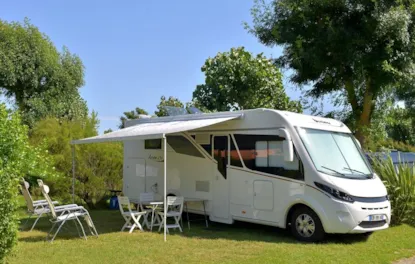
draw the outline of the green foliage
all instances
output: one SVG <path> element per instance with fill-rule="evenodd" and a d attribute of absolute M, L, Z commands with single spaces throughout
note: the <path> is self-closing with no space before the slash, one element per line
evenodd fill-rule
<path fill-rule="evenodd" d="M 141 108 L 137 107 L 136 108 L 134 112 L 134 110 L 127 112 L 123 112 L 124 116 L 120 117 L 120 122 L 121 120 L 119 127 L 120 129 L 125 127 L 124 124 L 126 120 L 138 119 L 140 118 L 139 115 L 148 115 L 148 112 Z"/>
<path fill-rule="evenodd" d="M 165 116 L 169 115 L 168 114 L 165 108 L 163 107 L 168 106 L 183 108 L 184 106 L 184 104 L 178 99 L 172 96 L 168 97 L 168 99 L 167 100 L 165 96 L 161 96 L 160 102 L 157 106 L 158 111 L 155 111 L 155 115 L 159 117 Z"/>
<path fill-rule="evenodd" d="M 401 163 L 395 166 L 390 156 L 385 160 L 378 157 L 373 158 L 375 170 L 382 180 L 387 188 L 390 199 L 392 211 L 392 215 L 391 224 L 398 225 L 404 223 L 415 224 L 415 165 L 405 163 Z"/>
<path fill-rule="evenodd" d="M 51 178 L 54 176 L 52 168 L 48 165 L 48 159 L 44 157 L 46 153 L 40 148 L 33 148 L 29 145 L 28 136 L 28 131 L 27 127 L 22 125 L 20 115 L 16 112 L 7 111 L 5 104 L 0 104 L 0 198 L 0 263 L 7 253 L 8 254 L 16 242 L 16 236 L 18 225 L 18 221 L 15 214 L 17 207 L 18 182 L 21 177 L 25 177 L 29 175 L 40 177 L 46 177 Z"/>
<path fill-rule="evenodd" d="M 85 101 L 80 97 L 78 89 L 84 84 L 84 67 L 80 58 L 72 53 L 65 47 L 60 54 L 48 37 L 41 33 L 39 29 L 26 20 L 22 24 L 15 22 L 10 23 L 0 20 L 0 87 L 6 97 L 13 99 L 22 113 L 22 117 L 25 123 L 31 126 L 38 120 L 45 117 L 52 117 L 73 119 L 86 117 L 88 110 Z"/>
<path fill-rule="evenodd" d="M 404 142 L 411 145 L 415 146 L 415 117 L 411 115 L 410 110 L 405 108 L 399 108 L 399 107 L 391 110 L 386 117 L 385 124 L 386 122 L 386 129 L 389 137 L 394 140 Z"/>
<path fill-rule="evenodd" d="M 45 179 L 45 182 L 51 186 L 51 196 L 66 202 L 72 201 L 72 151 L 70 143 L 73 139 L 77 139 L 89 137 L 97 135 L 97 130 L 98 122 L 96 113 L 92 113 L 92 115 L 84 120 L 70 121 L 67 120 L 61 121 L 51 118 L 39 121 L 33 128 L 31 134 L 31 141 L 34 146 L 45 144 L 57 170 L 62 176 L 57 179 Z M 76 146 L 76 177 L 75 190 L 76 202 L 86 204 L 90 207 L 98 207 L 107 193 L 107 189 L 120 189 L 122 185 L 123 148 L 121 143 L 104 143 L 100 144 L 94 144 L 80 145 Z"/>
<path fill-rule="evenodd" d="M 273 64 L 271 60 L 265 57 L 262 53 L 255 56 L 247 51 L 242 47 L 233 48 L 228 52 L 219 53 L 213 58 L 208 58 L 203 66 L 201 70 L 205 73 L 205 84 L 198 85 L 193 93 L 193 100 L 206 109 L 213 111 L 223 111 L 258 108 L 270 108 L 298 112 L 302 112 L 302 108 L 300 103 L 296 101 L 290 101 L 284 90 L 282 82 L 282 76 L 279 70 Z"/>
<path fill-rule="evenodd" d="M 263 43 L 269 46 L 280 45 L 284 46 L 284 53 L 277 61 L 279 65 L 285 66 L 294 70 L 291 80 L 300 85 L 312 83 L 312 87 L 307 94 L 316 97 L 335 94 L 340 91 L 344 93 L 351 108 L 357 129 L 357 136 L 361 142 L 365 143 L 364 127 L 369 127 L 375 102 L 379 96 L 393 93 L 391 87 L 398 88 L 404 91 L 413 90 L 415 49 L 414 19 L 415 15 L 414 1 L 389 0 L 357 1 L 338 1 L 326 0 L 318 1 L 296 0 L 273 0 L 270 4 L 257 0 L 255 5 L 252 9 L 253 21 L 253 27 L 249 29 Z"/>

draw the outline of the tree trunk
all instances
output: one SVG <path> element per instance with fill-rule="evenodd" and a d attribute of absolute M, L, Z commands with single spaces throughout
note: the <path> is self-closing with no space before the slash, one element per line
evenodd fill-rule
<path fill-rule="evenodd" d="M 367 148 L 367 137 L 369 132 L 368 129 L 370 129 L 370 124 L 372 113 L 373 106 L 374 102 L 374 92 L 373 94 L 370 78 L 366 78 L 365 85 L 365 90 L 364 94 L 363 103 L 359 112 L 356 116 L 358 118 L 356 121 L 356 137 L 360 142 L 363 148 Z"/>

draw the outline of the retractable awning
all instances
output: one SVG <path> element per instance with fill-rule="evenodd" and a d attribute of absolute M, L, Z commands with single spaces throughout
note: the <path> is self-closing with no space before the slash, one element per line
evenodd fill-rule
<path fill-rule="evenodd" d="M 166 146 L 167 144 L 166 135 L 181 132 L 189 131 L 217 124 L 241 117 L 243 114 L 235 114 L 223 116 L 212 114 L 208 114 L 206 115 L 171 118 L 165 118 L 146 120 L 140 120 L 138 124 L 113 132 L 93 137 L 77 140 L 72 140 L 71 145 L 105 142 L 137 140 L 163 138 L 164 176 L 164 193 L 163 197 L 164 211 L 167 211 L 167 195 L 167 150 Z M 75 146 L 72 146 L 72 169 L 73 175 L 72 190 L 73 202 L 75 198 Z M 164 214 L 164 241 L 166 241 L 166 230 L 167 214 Z"/>
<path fill-rule="evenodd" d="M 241 117 L 241 115 L 233 115 L 233 116 L 209 118 L 192 120 L 184 120 L 161 122 L 154 122 L 142 123 L 116 131 L 109 133 L 93 137 L 77 140 L 73 140 L 70 144 L 83 144 L 105 142 L 136 140 L 150 139 L 163 138 L 164 135 L 194 130 L 205 127 L 224 122 Z"/>

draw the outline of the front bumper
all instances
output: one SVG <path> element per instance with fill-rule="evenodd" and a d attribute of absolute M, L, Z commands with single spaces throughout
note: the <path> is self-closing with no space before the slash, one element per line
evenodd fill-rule
<path fill-rule="evenodd" d="M 337 211 L 329 216 L 330 228 L 325 232 L 332 233 L 363 233 L 376 231 L 385 229 L 389 227 L 391 212 L 390 202 L 386 201 L 378 203 L 365 203 L 355 202 L 351 204 L 345 202 L 332 200 L 337 204 Z M 371 218 L 375 215 L 379 215 L 383 216 L 382 219 L 376 219 L 374 222 Z"/>

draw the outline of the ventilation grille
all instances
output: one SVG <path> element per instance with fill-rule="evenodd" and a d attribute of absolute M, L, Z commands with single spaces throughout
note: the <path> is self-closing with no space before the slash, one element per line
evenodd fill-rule
<path fill-rule="evenodd" d="M 210 182 L 208 181 L 196 181 L 196 191 L 201 192 L 210 192 Z"/>
<path fill-rule="evenodd" d="M 386 207 L 382 207 L 372 208 L 366 207 L 362 207 L 363 210 L 381 210 L 389 208 L 388 207 L 387 205 Z"/>
<path fill-rule="evenodd" d="M 364 221 L 359 224 L 360 227 L 365 228 L 375 228 L 384 226 L 386 223 L 385 219 L 380 221 Z"/>

